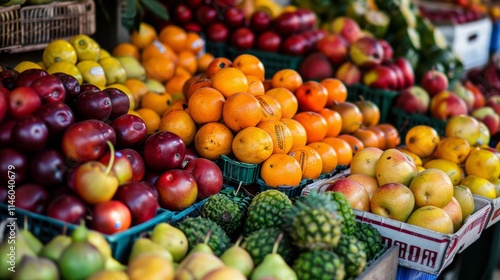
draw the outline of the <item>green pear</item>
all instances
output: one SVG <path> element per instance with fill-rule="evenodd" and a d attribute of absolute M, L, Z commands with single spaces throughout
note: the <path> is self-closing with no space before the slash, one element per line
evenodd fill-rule
<path fill-rule="evenodd" d="M 125 270 L 126 268 L 127 267 L 119 262 L 119 261 L 112 257 L 107 257 L 104 264 L 104 270 Z"/>
<path fill-rule="evenodd" d="M 41 257 L 37 257 L 25 256 L 22 260 L 21 264 L 14 274 L 13 280 L 35 279 L 40 280 L 55 280 L 59 279 L 59 273 L 57 265 L 49 259 Z"/>
<path fill-rule="evenodd" d="M 33 252 L 24 239 L 24 237 L 17 232 L 14 238 L 10 239 L 10 238 L 4 240 L 0 245 L 0 279 L 9 279 L 12 277 L 12 273 L 16 271 L 16 268 L 20 265 L 22 260 L 25 256 L 36 257 L 36 254 Z"/>
<path fill-rule="evenodd" d="M 37 255 L 39 254 L 44 246 L 42 242 L 32 233 L 27 229 L 27 225 L 25 222 L 25 226 L 24 228 L 19 230 L 19 232 L 24 238 L 24 239 L 33 252 Z"/>
<path fill-rule="evenodd" d="M 185 234 L 179 229 L 167 223 L 161 223 L 156 225 L 151 233 L 151 240 L 156 243 L 160 245 L 164 248 L 171 253 L 174 262 L 177 262 L 183 259 L 186 255 L 188 251 L 189 242 Z"/>
<path fill-rule="evenodd" d="M 284 235 L 280 234 L 277 239 L 274 245 L 271 253 L 267 255 L 263 260 L 254 270 L 252 274 L 250 279 L 253 280 L 266 279 L 270 277 L 277 280 L 297 280 L 298 278 L 296 274 L 293 269 L 289 267 L 285 260 L 277 253 L 278 245 Z"/>
<path fill-rule="evenodd" d="M 242 237 L 240 237 L 235 244 L 226 250 L 220 257 L 226 266 L 232 267 L 238 270 L 242 273 L 247 277 L 249 277 L 254 268 L 254 263 L 252 258 L 250 254 L 244 249 L 240 246 L 241 240 L 242 242 Z"/>
<path fill-rule="evenodd" d="M 211 230 L 209 230 L 205 237 L 203 242 L 201 243 L 196 244 L 191 250 L 189 253 L 202 252 L 214 254 L 214 253 L 211 247 L 207 244 L 210 238 L 211 234 Z"/>
<path fill-rule="evenodd" d="M 47 258 L 55 262 L 57 262 L 61 254 L 67 246 L 71 244 L 72 241 L 70 237 L 65 235 L 60 235 L 56 236 L 44 246 L 39 254 L 39 256 Z"/>
<path fill-rule="evenodd" d="M 112 251 L 110 246 L 108 242 L 101 233 L 98 232 L 93 230 L 89 230 L 88 233 L 87 238 L 88 242 L 89 242 L 97 248 L 102 255 L 102 256 L 106 258 L 112 256 Z"/>
<path fill-rule="evenodd" d="M 175 277 L 176 280 L 201 280 L 206 275 L 213 270 L 225 266 L 223 262 L 215 255 L 213 253 L 199 252 L 194 252 L 185 257 L 179 265 L 176 270 Z"/>
<path fill-rule="evenodd" d="M 170 252 L 163 247 L 158 244 L 147 238 L 141 237 L 136 240 L 133 245 L 130 253 L 128 262 L 130 263 L 139 256 L 145 253 L 154 253 L 172 262 L 173 258 Z"/>

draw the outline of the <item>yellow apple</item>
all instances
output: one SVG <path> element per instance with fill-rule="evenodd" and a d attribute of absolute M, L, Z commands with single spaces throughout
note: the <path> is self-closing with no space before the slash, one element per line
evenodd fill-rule
<path fill-rule="evenodd" d="M 449 204 L 442 208 L 449 215 L 452 220 L 453 224 L 453 232 L 456 232 L 461 227 L 463 223 L 463 219 L 462 210 L 458 200 L 453 197 L 452 198 Z"/>
<path fill-rule="evenodd" d="M 454 186 L 454 190 L 453 197 L 457 200 L 461 207 L 462 211 L 462 218 L 464 222 L 474 211 L 475 210 L 474 201 L 473 195 L 469 188 L 463 185 L 457 185 L 459 186 Z"/>
<path fill-rule="evenodd" d="M 442 170 L 435 168 L 429 168 L 420 172 L 414 177 L 409 186 L 415 197 L 415 204 L 417 208 L 430 205 L 441 208 L 447 205 L 451 200 L 453 196 L 453 184 L 449 176 Z"/>
<path fill-rule="evenodd" d="M 370 202 L 370 208 L 372 213 L 385 217 L 404 222 L 406 221 L 414 209 L 415 201 L 414 195 L 410 189 L 401 183 L 389 183 L 379 187 L 374 193 Z"/>
<path fill-rule="evenodd" d="M 441 208 L 434 206 L 425 206 L 417 209 L 412 213 L 406 222 L 410 224 L 445 234 L 453 234 L 453 222 L 450 216 Z"/>

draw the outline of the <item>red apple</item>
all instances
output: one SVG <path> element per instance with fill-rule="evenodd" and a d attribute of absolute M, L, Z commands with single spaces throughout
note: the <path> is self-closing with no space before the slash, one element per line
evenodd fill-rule
<path fill-rule="evenodd" d="M 254 33 L 262 33 L 270 29 L 272 23 L 272 19 L 269 13 L 262 11 L 255 11 L 250 18 L 249 24 L 250 30 L 251 28 Z"/>
<path fill-rule="evenodd" d="M 122 202 L 127 206 L 131 213 L 132 217 L 132 224 L 135 225 L 145 222 L 155 217 L 158 209 L 159 205 L 155 197 L 148 187 L 142 182 L 129 182 L 119 187 L 113 199 Z"/>
<path fill-rule="evenodd" d="M 300 64 L 298 71 L 302 78 L 306 80 L 320 80 L 334 76 L 333 75 L 333 67 L 328 59 L 323 53 L 319 52 L 315 52 L 306 56 Z"/>
<path fill-rule="evenodd" d="M 197 8 L 196 13 L 196 18 L 197 22 L 203 26 L 207 26 L 217 20 L 217 11 L 214 6 L 205 4 Z"/>
<path fill-rule="evenodd" d="M 393 89 L 397 88 L 398 80 L 395 72 L 390 68 L 386 66 L 381 65 L 377 65 L 364 73 L 363 78 L 363 83 L 368 86 L 372 88 L 387 89 Z"/>
<path fill-rule="evenodd" d="M 74 123 L 74 117 L 73 112 L 69 106 L 65 103 L 61 102 L 51 102 L 43 105 L 36 111 L 36 116 L 42 119 L 46 125 L 49 131 L 50 137 L 53 139 L 59 139 L 64 132 L 68 127 Z"/>
<path fill-rule="evenodd" d="M 4 187 L 0 187 L 0 203 L 6 204 L 8 200 L 9 196 L 8 192 L 9 190 L 8 188 Z"/>
<path fill-rule="evenodd" d="M 0 147 L 9 146 L 11 146 L 12 141 L 12 130 L 17 121 L 12 119 L 8 119 L 1 122 L 0 123 Z"/>
<path fill-rule="evenodd" d="M 64 86 L 66 95 L 66 99 L 65 101 L 72 107 L 76 98 L 80 93 L 80 84 L 76 78 L 68 74 L 60 72 L 59 72 L 51 74 L 59 78 L 62 82 Z"/>
<path fill-rule="evenodd" d="M 378 41 L 382 47 L 384 55 L 383 58 L 384 61 L 391 61 L 393 58 L 393 49 L 389 42 L 383 39 L 378 39 Z"/>
<path fill-rule="evenodd" d="M 407 59 L 403 57 L 399 57 L 394 60 L 394 64 L 396 64 L 401 70 L 403 74 L 405 82 L 405 84 L 403 88 L 409 87 L 414 85 L 415 81 L 414 71 L 412 66 L 408 60 L 409 59 Z"/>
<path fill-rule="evenodd" d="M 54 102 L 63 102 L 66 97 L 66 91 L 63 82 L 56 76 L 52 75 L 49 75 L 38 78 L 30 86 L 37 92 L 41 99 L 43 103 Z"/>
<path fill-rule="evenodd" d="M 304 31 L 311 30 L 315 29 L 317 24 L 317 17 L 315 13 L 311 10 L 306 8 L 299 8 L 295 10 L 295 13 L 299 16 L 300 26 L 300 31 Z"/>
<path fill-rule="evenodd" d="M 424 73 L 421 80 L 421 86 L 432 96 L 433 96 L 440 92 L 445 91 L 448 87 L 448 80 L 447 76 L 443 73 L 439 71 L 435 70 L 429 70 Z"/>
<path fill-rule="evenodd" d="M 206 34 L 207 38 L 209 41 L 218 42 L 225 42 L 228 40 L 229 36 L 229 30 L 226 25 L 220 22 L 214 22 L 207 27 Z"/>
<path fill-rule="evenodd" d="M 158 179 L 155 185 L 157 187 L 159 196 L 159 202 L 161 207 L 173 211 L 181 211 L 192 205 L 197 200 L 198 190 L 197 183 L 193 175 L 188 171 L 181 169 L 172 169 L 163 173 Z"/>
<path fill-rule="evenodd" d="M 299 31 L 301 27 L 301 22 L 300 17 L 297 13 L 289 11 L 288 12 L 284 12 L 282 13 L 274 19 L 274 28 L 276 33 L 281 35 L 284 39 L 285 38 Z"/>
<path fill-rule="evenodd" d="M 54 188 L 59 186 L 63 181 L 65 177 L 68 166 L 66 165 L 64 155 L 59 150 L 53 149 L 46 149 L 39 152 L 32 157 L 30 161 L 29 172 L 31 179 L 36 183 L 47 188 Z"/>
<path fill-rule="evenodd" d="M 194 177 L 197 183 L 198 189 L 198 199 L 202 200 L 212 195 L 218 193 L 222 189 L 223 185 L 223 178 L 222 173 L 218 165 L 212 161 L 204 158 L 197 158 L 190 160 L 183 169 L 191 173 Z"/>
<path fill-rule="evenodd" d="M 179 25 L 183 25 L 188 23 L 191 22 L 193 15 L 192 10 L 185 4 L 181 3 L 172 8 L 172 12 L 173 18 L 175 22 Z"/>
<path fill-rule="evenodd" d="M 92 210 L 92 216 L 91 229 L 92 229 L 105 234 L 110 235 L 129 229 L 131 225 L 132 216 L 130 211 L 125 204 L 119 201 L 113 200 L 109 200 L 111 201 L 102 202 L 95 205 Z"/>
<path fill-rule="evenodd" d="M 0 85 L 10 90 L 14 89 L 17 85 L 17 80 L 20 73 L 14 70 L 9 69 L 7 70 L 0 71 Z"/>
<path fill-rule="evenodd" d="M 233 32 L 230 38 L 230 42 L 232 46 L 238 49 L 243 50 L 249 49 L 253 47 L 255 40 L 255 36 L 253 32 L 248 28 L 244 27 L 240 27 Z"/>
<path fill-rule="evenodd" d="M 316 48 L 321 52 L 335 65 L 339 65 L 345 61 L 347 57 L 349 46 L 348 42 L 342 36 L 335 34 L 330 34 L 320 39 L 316 44 Z"/>
<path fill-rule="evenodd" d="M 440 119 L 445 120 L 451 117 L 463 114 L 466 115 L 468 112 L 467 106 L 464 100 L 463 100 L 453 93 L 448 91 L 443 91 L 431 97 L 430 109 L 431 116 Z"/>
<path fill-rule="evenodd" d="M 403 222 L 405 222 L 414 210 L 415 200 L 413 193 L 408 187 L 400 183 L 387 183 L 379 187 L 374 193 L 370 202 L 371 212 L 378 215 Z"/>
<path fill-rule="evenodd" d="M 91 119 L 86 121 L 90 123 L 90 124 L 94 126 L 100 130 L 105 141 L 109 141 L 114 145 L 116 142 L 116 135 L 115 131 L 109 124 L 102 121 L 97 120 L 93 119 Z"/>
<path fill-rule="evenodd" d="M 129 111 L 130 107 L 130 100 L 126 93 L 125 94 L 122 90 L 115 88 L 111 87 L 109 88 L 103 89 L 103 91 L 110 99 L 112 108 L 111 113 L 109 117 L 110 119 L 114 119 L 125 114 Z"/>
<path fill-rule="evenodd" d="M 487 127 L 490 132 L 490 135 L 493 135 L 497 133 L 499 129 L 500 125 L 500 117 L 495 111 L 492 107 L 486 106 L 476 109 L 471 112 L 471 116 L 475 117 L 478 120 L 484 123 Z"/>
<path fill-rule="evenodd" d="M 473 93 L 460 82 L 456 82 L 450 90 L 454 93 L 460 98 L 465 101 L 466 104 L 469 111 L 473 109 L 474 101 L 475 97 Z"/>
<path fill-rule="evenodd" d="M 132 181 L 141 181 L 143 178 L 146 171 L 146 168 L 145 163 L 140 153 L 133 149 L 123 149 L 119 151 L 125 155 L 130 162 L 130 163 L 132 167 Z"/>
<path fill-rule="evenodd" d="M 362 82 L 361 81 L 361 75 L 362 75 L 361 71 L 357 66 L 350 62 L 344 62 L 337 70 L 334 77 L 342 81 L 344 81 L 342 82 L 347 85 L 351 85 Z"/>
<path fill-rule="evenodd" d="M 428 93 L 422 88 L 418 86 L 414 86 L 405 89 L 397 95 L 396 100 L 394 105 L 402 109 L 411 114 L 416 113 L 422 114 L 426 114 L 430 104 L 430 97 Z"/>
<path fill-rule="evenodd" d="M 500 95 L 494 95 L 489 97 L 488 97 L 485 102 L 485 106 L 488 106 L 494 109 L 497 114 L 500 115 Z"/>
<path fill-rule="evenodd" d="M 30 87 L 33 82 L 37 79 L 44 76 L 48 76 L 49 74 L 48 72 L 42 69 L 32 68 L 34 69 L 28 69 L 19 74 L 17 77 L 16 87 L 18 87 L 25 86 Z"/>
<path fill-rule="evenodd" d="M 281 37 L 273 31 L 266 31 L 258 36 L 257 41 L 257 48 L 260 50 L 270 52 L 275 52 L 279 51 L 281 44 Z"/>
<path fill-rule="evenodd" d="M 352 62 L 358 66 L 363 69 L 369 69 L 381 64 L 384 57 L 383 49 L 380 43 L 376 39 L 369 37 L 362 37 L 354 42 L 350 47 L 349 52 L 349 56 Z"/>
<path fill-rule="evenodd" d="M 182 140 L 177 134 L 167 131 L 160 131 L 162 132 L 157 132 L 149 136 L 145 142 L 143 150 L 144 160 L 148 168 L 158 171 L 165 171 L 169 169 L 180 168 L 182 165 L 186 150 L 186 146 Z"/>
<path fill-rule="evenodd" d="M 136 148 L 141 146 L 144 142 L 147 137 L 147 129 L 145 124 L 143 120 L 139 117 L 135 115 L 129 114 L 125 114 L 115 119 L 111 122 L 111 126 L 114 130 L 116 134 L 116 144 L 117 148 L 121 149 L 128 148 Z"/>
<path fill-rule="evenodd" d="M 301 36 L 305 39 L 306 43 L 306 51 L 304 52 L 308 53 L 316 50 L 317 35 L 316 34 L 313 30 L 306 30 L 308 31 L 301 32 L 300 35 Z"/>
<path fill-rule="evenodd" d="M 110 97 L 104 92 L 99 90 L 100 91 L 84 91 L 77 97 L 75 105 L 75 114 L 79 120 L 83 120 L 94 119 L 103 121 L 107 120 L 110 116 L 112 112 L 112 105 Z"/>
<path fill-rule="evenodd" d="M 350 44 L 352 44 L 360 38 L 361 34 L 361 30 L 357 22 L 350 18 L 346 17 L 337 17 L 332 21 L 331 26 L 332 31 L 334 34 L 338 34 L 345 38 Z"/>
<path fill-rule="evenodd" d="M 28 173 L 29 160 L 27 156 L 19 151 L 11 147 L 0 148 L 0 154 L 2 155 L 0 158 L 0 172 L 2 172 L 2 175 L 0 175 L 0 181 L 5 187 L 10 179 L 8 170 L 15 172 L 15 184 L 18 186 L 24 182 L 27 177 Z"/>
<path fill-rule="evenodd" d="M 199 157 L 199 155 L 194 148 L 190 147 L 185 149 L 187 150 L 186 151 L 185 156 L 183 160 L 183 163 L 181 167 L 184 168 L 187 164 L 190 161 Z"/>
<path fill-rule="evenodd" d="M 353 209 L 364 211 L 370 211 L 370 197 L 367 191 L 361 184 L 354 180 L 350 178 L 340 178 L 329 184 L 329 185 L 325 190 L 325 192 L 329 191 L 340 192 L 344 194 L 349 202 Z"/>
<path fill-rule="evenodd" d="M 49 138 L 49 134 L 48 129 L 44 122 L 39 118 L 35 116 L 27 116 L 16 123 L 12 129 L 12 142 L 15 148 L 21 151 L 26 153 L 30 153 L 42 150 L 47 146 Z"/>
<path fill-rule="evenodd" d="M 85 203 L 78 197 L 74 195 L 67 194 L 65 195 L 60 195 L 53 200 L 49 205 L 47 209 L 47 216 L 65 222 L 75 224 L 79 224 L 85 217 L 87 210 Z"/>
<path fill-rule="evenodd" d="M 224 12 L 223 17 L 223 23 L 231 29 L 236 29 L 244 26 L 245 20 L 245 15 L 243 11 L 240 8 L 236 7 L 230 7 Z"/>
<path fill-rule="evenodd" d="M 75 123 L 67 128 L 63 135 L 61 144 L 63 152 L 68 159 L 74 162 L 84 162 L 98 159 L 104 154 L 106 147 L 106 143 L 101 131 L 101 130 L 89 121 L 84 121 Z"/>
<path fill-rule="evenodd" d="M 394 88 L 391 89 L 396 90 L 400 90 L 406 88 L 406 83 L 404 75 L 401 69 L 395 64 L 391 62 L 392 63 L 385 63 L 382 65 L 389 67 L 395 73 L 396 77 L 396 84 Z"/>
<path fill-rule="evenodd" d="M 8 105 L 7 97 L 9 93 L 9 92 L 5 87 L 1 86 L 0 87 L 0 123 L 2 122 L 7 113 Z"/>
<path fill-rule="evenodd" d="M 285 39 L 281 47 L 283 52 L 286 54 L 290 55 L 299 56 L 303 55 L 306 52 L 307 48 L 307 43 L 305 38 L 299 34 L 294 34 Z"/>
<path fill-rule="evenodd" d="M 197 23 L 195 22 L 191 22 L 186 24 L 182 27 L 188 32 L 193 32 L 199 34 L 201 34 L 203 30 L 203 28 Z"/>
<path fill-rule="evenodd" d="M 22 118 L 33 114 L 37 109 L 41 107 L 42 103 L 40 98 L 36 91 L 29 87 L 23 86 L 18 87 L 11 91 L 7 97 L 8 99 L 8 112 L 11 117 L 18 118 Z"/>
<path fill-rule="evenodd" d="M 16 207 L 38 214 L 45 213 L 47 207 L 50 200 L 50 196 L 48 191 L 40 185 L 28 183 L 29 184 L 20 185 L 16 186 L 15 193 L 15 199 L 14 203 Z"/>

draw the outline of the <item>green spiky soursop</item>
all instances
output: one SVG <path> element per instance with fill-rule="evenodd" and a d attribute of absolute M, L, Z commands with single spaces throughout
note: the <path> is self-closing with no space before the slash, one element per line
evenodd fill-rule
<path fill-rule="evenodd" d="M 336 201 L 338 203 L 339 211 L 343 218 L 341 230 L 343 235 L 353 235 L 356 228 L 356 222 L 355 215 L 354 211 L 349 202 L 343 193 L 339 192 L 325 192 L 330 194 L 332 200 Z"/>
<path fill-rule="evenodd" d="M 282 215 L 283 211 L 291 207 L 292 204 L 290 198 L 283 193 L 277 190 L 267 190 L 262 192 L 261 192 L 254 197 L 248 208 L 247 215 L 245 222 L 244 232 L 247 235 L 257 230 L 264 228 L 280 227 L 282 223 Z"/>
<path fill-rule="evenodd" d="M 303 250 L 328 249 L 332 249 L 336 247 L 339 241 L 341 233 L 341 225 L 343 218 L 339 212 L 337 202 L 333 201 L 329 194 L 312 192 L 302 201 L 298 201 L 291 207 L 283 212 L 283 228 L 285 232 L 289 233 L 296 246 Z"/>
<path fill-rule="evenodd" d="M 207 218 L 215 222 L 230 236 L 239 231 L 243 224 L 246 216 L 246 212 L 251 201 L 251 199 L 243 193 L 236 194 L 234 190 L 230 189 L 224 189 L 217 194 L 210 196 L 207 200 L 202 209 L 201 214 L 202 217 Z"/>
<path fill-rule="evenodd" d="M 365 268 L 367 263 L 367 256 L 365 250 L 365 246 L 364 242 L 358 240 L 356 237 L 347 235 L 342 235 L 338 245 L 335 249 L 335 251 L 340 257 L 343 261 L 347 278 L 353 278 L 360 274 Z"/>
<path fill-rule="evenodd" d="M 370 260 L 381 250 L 384 248 L 382 241 L 382 237 L 376 228 L 369 224 L 360 222 L 356 222 L 356 229 L 353 235 L 360 241 L 364 242 L 366 251 L 367 259 Z"/>
<path fill-rule="evenodd" d="M 294 263 L 292 268 L 296 272 L 298 279 L 305 280 L 341 280 L 345 278 L 346 274 L 343 261 L 335 252 L 328 250 L 312 250 L 300 254 Z"/>
<path fill-rule="evenodd" d="M 244 238 L 242 244 L 241 242 L 241 247 L 247 251 L 251 255 L 255 265 L 256 266 L 260 264 L 266 255 L 270 254 L 272 252 L 274 244 L 278 238 L 279 234 L 284 232 L 279 228 L 262 228 L 252 233 Z M 287 234 L 283 234 L 283 236 L 279 244 L 278 248 L 277 253 L 280 254 L 287 263 L 291 264 L 297 251 L 290 238 Z"/>
<path fill-rule="evenodd" d="M 189 251 L 198 243 L 202 243 L 206 236 L 210 231 L 210 236 L 207 243 L 216 255 L 219 256 L 228 248 L 230 247 L 231 243 L 230 239 L 225 231 L 218 225 L 214 222 L 208 219 L 201 217 L 188 217 L 182 221 L 178 224 L 178 228 L 183 231 L 188 239 L 189 243 Z"/>

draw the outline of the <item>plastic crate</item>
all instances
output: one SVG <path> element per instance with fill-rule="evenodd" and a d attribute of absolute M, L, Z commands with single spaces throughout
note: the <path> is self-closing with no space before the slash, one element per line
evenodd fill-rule
<path fill-rule="evenodd" d="M 277 190 L 282 192 L 290 198 L 296 197 L 301 195 L 302 191 L 307 184 L 311 183 L 311 181 L 309 180 L 303 179 L 298 186 L 286 186 L 274 187 L 266 185 L 266 184 L 263 179 L 259 178 L 257 179 L 257 183 L 259 186 L 259 191 L 262 192 L 268 190 Z"/>
<path fill-rule="evenodd" d="M 342 171 L 347 169 L 350 166 L 346 165 L 338 165 L 335 169 L 335 170 L 329 173 L 324 173 L 320 174 L 319 179 L 326 179 L 331 178 L 338 174 Z"/>
<path fill-rule="evenodd" d="M 231 60 L 235 59 L 238 55 L 243 54 L 251 54 L 259 58 L 263 64 L 265 68 L 265 78 L 268 79 L 272 78 L 273 75 L 280 70 L 285 69 L 289 69 L 298 70 L 298 69 L 303 58 L 302 56 L 296 56 L 286 55 L 274 52 L 267 52 L 255 49 L 240 50 L 233 47 L 229 47 L 228 50 L 229 54 L 228 55 Z"/>
<path fill-rule="evenodd" d="M 204 205 L 208 199 L 209 198 L 205 198 L 205 199 L 195 203 L 189 207 L 182 211 L 176 212 L 174 212 L 174 214 L 169 223 L 173 225 L 175 225 L 187 217 L 196 217 L 202 214 L 201 213 L 201 212 Z"/>
<path fill-rule="evenodd" d="M 13 5 L 13 6 L 2 8 L 0 8 L 0 51 L 4 50 L 8 48 L 19 48 L 21 45 L 21 31 L 20 12 L 21 8 L 20 5 Z"/>
<path fill-rule="evenodd" d="M 394 91 L 389 91 L 380 89 L 376 89 L 370 88 L 362 84 L 355 84 L 346 86 L 348 91 L 347 101 L 352 102 L 358 101 L 361 95 L 363 99 L 372 101 L 379 107 L 380 113 L 380 122 L 387 122 L 390 113 L 390 109 L 392 106 L 398 93 Z"/>
<path fill-rule="evenodd" d="M 391 121 L 395 126 L 398 130 L 401 139 L 403 142 L 409 129 L 417 125 L 427 125 L 433 127 L 437 131 L 440 136 L 444 135 L 445 131 L 446 121 L 445 121 L 421 114 L 410 114 L 406 112 L 400 108 L 394 107 L 391 111 L 392 114 Z"/>
<path fill-rule="evenodd" d="M 134 241 L 141 236 L 141 235 L 150 231 L 158 224 L 164 222 L 170 222 L 174 216 L 174 212 L 159 208 L 156 217 L 138 225 L 136 225 L 124 231 L 111 235 L 103 235 L 111 247 L 113 257 L 122 263 L 126 263 L 129 254 Z M 61 234 L 66 230 L 66 234 L 69 234 L 78 226 L 74 224 L 69 224 L 56 219 L 51 218 L 44 215 L 33 213 L 22 209 L 16 208 L 17 222 L 21 229 L 24 225 L 24 220 L 27 219 L 28 229 L 44 243 L 48 242 L 54 237 Z M 0 220 L 4 220 L 8 218 L 8 206 L 4 204 L 0 204 Z"/>
<path fill-rule="evenodd" d="M 220 57 L 228 57 L 228 50 L 227 52 L 228 47 L 226 43 L 222 42 L 217 42 L 205 40 L 205 52 L 212 54 L 215 58 Z"/>
<path fill-rule="evenodd" d="M 224 179 L 228 180 L 235 183 L 242 183 L 243 185 L 247 185 L 255 183 L 260 170 L 260 164 L 252 164 L 240 162 L 225 155 L 221 155 L 220 159 L 217 162 L 222 172 Z"/>
<path fill-rule="evenodd" d="M 45 48 L 52 41 L 58 39 L 68 39 L 75 35 L 82 34 L 91 35 L 95 33 L 96 27 L 95 5 L 93 0 L 86 0 L 82 1 L 67 1 L 63 2 L 55 1 L 49 4 L 24 6 L 19 9 L 19 16 L 16 20 L 15 14 L 18 12 L 6 12 L 12 16 L 5 25 L 3 19 L 4 9 L 0 9 L 1 30 L 0 37 L 10 36 L 4 32 L 19 33 L 19 40 L 13 39 L 3 42 L 0 50 L 13 53 L 20 52 L 38 50 Z M 16 9 L 15 5 L 12 9 Z"/>

